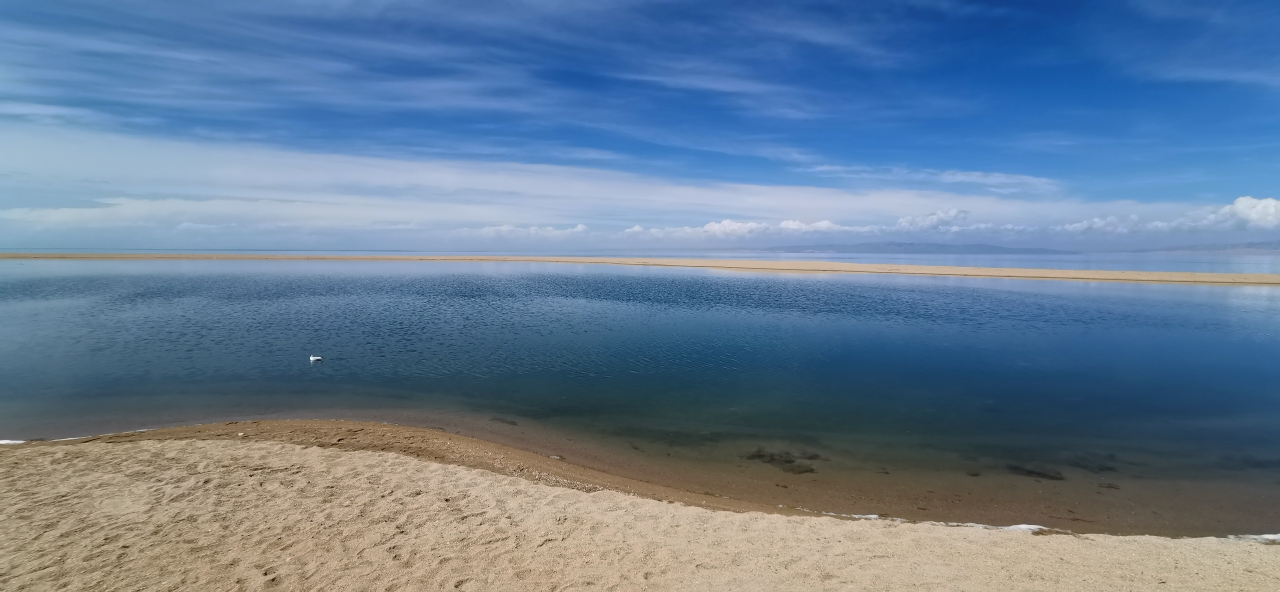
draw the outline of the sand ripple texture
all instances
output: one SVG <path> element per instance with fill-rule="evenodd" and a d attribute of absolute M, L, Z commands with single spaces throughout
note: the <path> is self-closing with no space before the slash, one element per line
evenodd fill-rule
<path fill-rule="evenodd" d="M 13 447 L 0 451 L 0 590 L 581 590 L 1280 590 L 1280 546 L 1220 539 L 1049 535 L 955 527 L 712 511 L 603 491 L 593 493 L 547 486 L 476 469 L 427 462 L 390 453 L 341 451 L 267 442 L 152 441 L 135 443 Z"/>

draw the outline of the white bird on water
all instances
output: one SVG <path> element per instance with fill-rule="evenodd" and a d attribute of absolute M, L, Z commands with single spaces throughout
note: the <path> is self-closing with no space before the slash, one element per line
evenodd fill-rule
<path fill-rule="evenodd" d="M 322 361 L 322 357 L 320 356 L 314 355 L 310 355 L 309 358 L 310 362 L 315 363 L 313 362 Z"/>

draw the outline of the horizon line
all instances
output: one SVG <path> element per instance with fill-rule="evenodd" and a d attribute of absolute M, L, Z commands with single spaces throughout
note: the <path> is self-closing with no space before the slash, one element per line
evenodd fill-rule
<path fill-rule="evenodd" d="M 516 262 L 697 268 L 753 272 L 869 274 L 1035 280 L 1086 281 L 1132 283 L 1252 286 L 1280 286 L 1280 274 L 1095 270 L 1077 270 L 854 263 L 812 260 L 786 261 L 644 257 L 525 256 L 515 255 L 304 255 L 228 253 L 35 253 L 0 252 L 0 260 L 226 260 L 333 261 Z"/>

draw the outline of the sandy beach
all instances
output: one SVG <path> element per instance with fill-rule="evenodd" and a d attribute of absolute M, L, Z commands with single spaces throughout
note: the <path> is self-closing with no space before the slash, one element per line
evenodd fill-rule
<path fill-rule="evenodd" d="M 411 255 L 312 255 L 232 253 L 0 253 L 0 259 L 87 260 L 269 260 L 292 261 L 387 261 L 462 262 L 522 262 L 699 268 L 751 272 L 886 274 L 926 276 L 1139 283 L 1262 286 L 1280 286 L 1280 274 L 1266 274 L 1037 269 L 847 263 L 843 262 L 673 258 L 504 256 L 459 255 L 455 256 Z"/>
<path fill-rule="evenodd" d="M 0 587 L 8 590 L 309 589 L 352 590 L 420 589 L 903 590 L 1272 590 L 1280 586 L 1280 546 L 1244 540 L 1032 533 L 1027 530 L 771 514 L 685 492 L 630 491 L 624 478 L 603 488 L 599 476 L 559 460 L 446 433 L 414 439 L 393 425 L 348 422 L 324 432 L 292 430 L 294 443 L 279 441 L 288 428 L 244 422 L 190 428 L 149 440 L 147 432 L 60 442 L 0 446 Z M 342 449 L 345 433 L 362 442 L 361 449 Z"/>

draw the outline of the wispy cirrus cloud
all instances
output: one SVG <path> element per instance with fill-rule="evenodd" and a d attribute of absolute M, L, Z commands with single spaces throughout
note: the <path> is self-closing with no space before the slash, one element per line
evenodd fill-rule
<path fill-rule="evenodd" d="M 758 96 L 793 93 L 795 89 L 760 79 L 761 70 L 728 58 L 736 46 L 760 41 L 733 26 L 711 27 L 712 21 L 697 21 L 703 45 L 724 50 L 704 52 L 700 61 L 654 61 L 653 46 L 640 50 L 640 44 L 687 45 L 686 31 L 672 30 L 647 14 L 662 2 L 420 4 L 405 2 L 350 2 L 302 6 L 288 2 L 228 2 L 196 11 L 177 5 L 158 7 L 126 0 L 109 6 L 71 1 L 57 7 L 28 3 L 0 12 L 6 76 L 31 94 L 76 94 L 89 88 L 111 99 L 177 107 L 186 99 L 201 107 L 250 108 L 257 106 L 242 90 L 255 89 L 262 104 L 361 102 L 371 107 L 425 109 L 508 109 L 522 111 L 557 106 L 569 108 L 589 105 L 589 95 L 565 96 L 571 89 L 537 73 L 548 65 L 522 49 L 531 44 L 559 46 L 592 56 L 587 68 L 601 68 L 604 74 L 690 90 Z M 632 19 L 625 31 L 619 30 L 620 13 Z M 401 25 L 393 32 L 378 25 L 386 21 Z M 505 44 L 476 42 L 501 37 Z"/>
<path fill-rule="evenodd" d="M 498 122 L 521 122 L 522 134 L 551 125 L 604 130 L 646 141 L 664 136 L 630 131 L 665 128 L 654 121 L 682 111 L 699 127 L 717 126 L 725 144 L 739 143 L 751 133 L 727 134 L 723 124 L 748 118 L 811 119 L 865 111 L 883 120 L 913 109 L 928 109 L 941 98 L 880 92 L 864 85 L 855 97 L 794 73 L 810 57 L 803 48 L 821 47 L 827 55 L 843 55 L 845 68 L 888 68 L 913 51 L 919 26 L 895 28 L 908 14 L 891 2 L 874 3 L 852 10 L 835 3 L 784 7 L 750 6 L 742 10 L 650 0 L 593 2 L 436 2 L 366 1 L 323 3 L 229 1 L 203 7 L 124 0 L 108 4 L 70 0 L 55 4 L 26 1 L 0 6 L 0 100 L 87 109 L 119 119 L 151 117 L 155 128 L 221 125 L 267 128 L 296 139 L 316 118 L 359 117 L 366 132 L 382 127 L 467 128 L 474 136 Z M 666 144 L 698 150 L 702 142 Z M 381 119 L 396 116 L 394 126 Z"/>
<path fill-rule="evenodd" d="M 1221 2 L 1209 0 L 1129 0 L 1113 5 L 1113 11 L 1126 11 L 1138 18 L 1119 20 L 1096 20 L 1093 24 L 1093 40 L 1104 55 L 1136 75 L 1167 80 L 1229 82 L 1280 88 L 1280 41 L 1274 33 L 1280 26 L 1280 11 L 1274 3 L 1264 0 Z"/>
<path fill-rule="evenodd" d="M 822 117 L 826 112 L 821 99 L 813 93 L 797 87 L 775 82 L 767 82 L 753 77 L 739 68 L 721 63 L 710 63 L 703 60 L 683 60 L 660 62 L 648 66 L 647 71 L 621 75 L 625 80 L 640 81 L 673 89 L 720 95 L 745 110 L 763 115 L 788 119 L 805 119 Z"/>
<path fill-rule="evenodd" d="M 900 182 L 920 182 L 946 184 L 959 184 L 980 186 L 997 193 L 1053 193 L 1063 191 L 1061 183 L 1052 179 L 1027 175 L 992 172 L 925 169 L 914 169 L 903 167 L 888 167 L 825 165 L 812 165 L 796 169 L 801 171 L 829 177 Z"/>
<path fill-rule="evenodd" d="M 317 107 L 361 109 L 366 111 L 437 110 L 540 112 L 570 104 L 553 86 L 539 84 L 526 65 L 491 63 L 493 57 L 473 48 L 426 42 L 376 42 L 360 36 L 318 33 L 278 27 L 262 31 L 263 26 L 227 19 L 187 19 L 176 16 L 144 31 L 123 27 L 83 30 L 56 29 L 21 23 L 3 22 L 0 49 L 7 56 L 1 70 L 10 82 L 6 92 L 51 103 L 95 103 L 106 109 L 163 108 L 170 115 L 260 116 L 279 108 Z M 374 63 L 430 63 L 415 75 L 377 69 Z"/>

